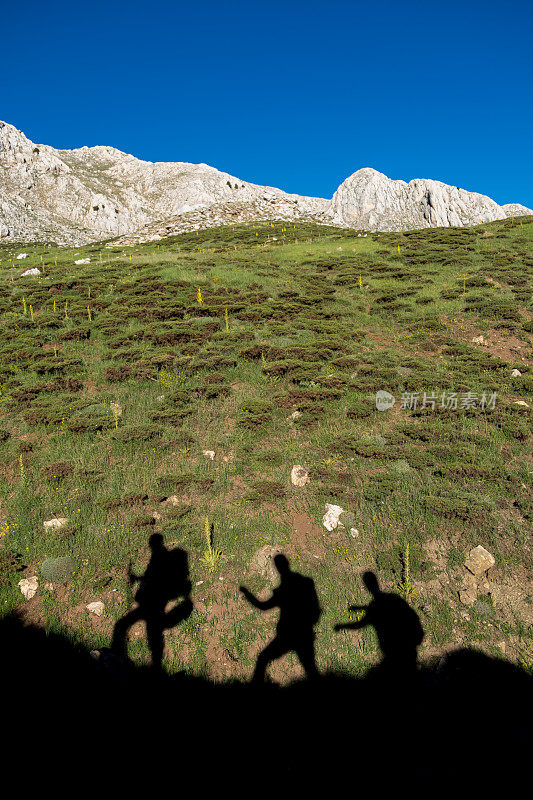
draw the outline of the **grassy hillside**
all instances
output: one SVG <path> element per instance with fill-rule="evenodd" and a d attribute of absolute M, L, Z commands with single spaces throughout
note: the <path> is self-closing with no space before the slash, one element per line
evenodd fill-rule
<path fill-rule="evenodd" d="M 269 224 L 216 228 L 134 247 L 94 245 L 75 249 L 31 247 L 25 260 L 12 260 L 23 248 L 0 247 L 1 376 L 0 605 L 2 615 L 21 605 L 26 618 L 94 647 L 108 646 L 114 624 L 132 604 L 129 568 L 138 574 L 147 566 L 149 534 L 163 533 L 166 544 L 188 551 L 194 612 L 166 634 L 166 668 L 219 679 L 250 677 L 256 655 L 272 635 L 276 613 L 255 611 L 238 592 L 240 583 L 267 597 L 272 584 L 257 552 L 270 546 L 287 554 L 294 569 L 314 578 L 323 611 L 317 630 L 317 667 L 360 674 L 380 658 L 374 631 L 334 633 L 333 625 L 350 619 L 349 605 L 369 602 L 360 578 L 363 570 L 374 569 L 385 589 L 401 593 L 418 612 L 425 632 L 420 658 L 427 661 L 456 646 L 475 646 L 527 666 L 533 662 L 531 440 L 533 307 L 531 301 L 533 219 L 523 217 L 466 229 L 441 229 L 361 236 L 351 231 L 307 225 Z M 473 605 L 459 602 L 466 554 L 481 543 L 497 561 Z M 73 556 L 77 570 L 67 582 L 39 580 L 39 593 L 25 602 L 16 583 L 37 574 L 46 557 Z M 321 523 L 327 502 L 349 511 L 345 528 L 327 532 Z M 297 660 L 290 655 L 271 667 L 271 676 L 283 683 L 301 674 Z M 131 631 L 130 657 L 141 662 L 150 658 L 142 624 Z M 204 565 L 206 516 L 221 557 L 213 572 Z M 294 464 L 309 470 L 309 484 L 295 488 L 289 478 Z M 397 398 L 391 410 L 378 411 L 374 397 L 382 389 Z M 86 604 L 99 599 L 106 605 L 102 618 L 86 612 Z M 68 518 L 63 528 L 43 528 L 53 516 Z M 41 277 L 20 277 L 33 265 L 43 269 Z"/>

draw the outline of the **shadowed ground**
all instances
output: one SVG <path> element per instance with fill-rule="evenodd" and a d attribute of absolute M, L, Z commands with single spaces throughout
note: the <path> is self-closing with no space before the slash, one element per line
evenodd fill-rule
<path fill-rule="evenodd" d="M 171 783 L 177 794 L 182 781 L 192 777 L 199 788 L 227 786 L 240 794 L 252 794 L 258 783 L 276 795 L 288 788 L 313 789 L 323 782 L 332 787 L 350 781 L 355 788 L 370 781 L 376 789 L 422 786 L 433 793 L 483 776 L 489 781 L 496 760 L 510 787 L 527 785 L 531 747 L 531 679 L 523 670 L 475 651 L 462 650 L 450 655 L 440 667 L 424 666 L 406 681 L 379 670 L 360 680 L 339 674 L 329 674 L 284 688 L 268 685 L 214 684 L 202 679 L 153 673 L 109 656 L 95 661 L 87 651 L 72 646 L 66 639 L 23 624 L 16 614 L 0 622 L 1 673 L 5 711 L 14 699 L 14 711 L 4 715 L 4 757 L 13 770 L 39 770 L 40 781 L 65 793 L 89 778 L 103 791 L 141 790 L 142 781 L 149 781 L 152 791 Z"/>

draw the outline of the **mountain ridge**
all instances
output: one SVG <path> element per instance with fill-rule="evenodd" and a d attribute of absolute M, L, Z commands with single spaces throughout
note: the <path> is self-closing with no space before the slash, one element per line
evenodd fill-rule
<path fill-rule="evenodd" d="M 533 214 L 531 210 L 516 203 L 500 206 L 489 197 L 428 179 L 394 180 L 370 167 L 361 168 L 344 181 L 330 199 L 296 195 L 274 187 L 253 184 L 203 163 L 144 161 L 109 145 L 85 146 L 69 150 L 34 143 L 12 125 L 0 121 L 0 239 L 18 241 L 50 240 L 60 244 L 80 244 L 119 237 L 133 237 L 138 241 L 163 237 L 177 226 L 180 231 L 234 222 L 274 219 L 291 221 L 304 220 L 364 230 L 401 230 L 413 228 L 472 225 L 514 215 Z"/>

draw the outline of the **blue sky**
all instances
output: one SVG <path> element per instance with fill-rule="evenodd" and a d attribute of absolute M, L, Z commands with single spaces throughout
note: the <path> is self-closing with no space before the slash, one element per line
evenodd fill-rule
<path fill-rule="evenodd" d="M 384 0 L 306 0 L 170 2 L 163 0 L 120 2 L 93 0 L 87 3 L 29 1 L 5 4 L 2 13 L 2 75 L 0 93 L 0 118 L 23 130 L 33 141 L 64 148 L 107 143 L 147 160 L 205 162 L 241 178 L 303 194 L 329 197 L 345 177 L 363 166 L 370 166 L 394 178 L 429 177 L 490 195 L 499 202 L 520 202 L 533 208 L 532 109 L 532 2 L 388 2 Z"/>

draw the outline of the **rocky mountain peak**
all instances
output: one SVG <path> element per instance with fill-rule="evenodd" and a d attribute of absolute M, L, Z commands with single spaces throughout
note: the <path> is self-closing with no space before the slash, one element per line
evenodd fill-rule
<path fill-rule="evenodd" d="M 289 194 L 277 188 L 255 185 L 203 163 L 144 161 L 110 146 L 103 145 L 65 150 L 35 144 L 12 125 L 0 121 L 0 237 L 23 241 L 48 240 L 63 244 L 74 244 L 126 235 L 154 235 L 154 230 L 183 229 L 257 219 L 308 220 L 370 230 L 395 230 L 434 226 L 469 225 L 513 215 L 533 213 L 519 204 L 500 206 L 488 197 L 427 179 L 393 180 L 369 166 L 357 170 L 340 185 L 331 200 Z"/>

